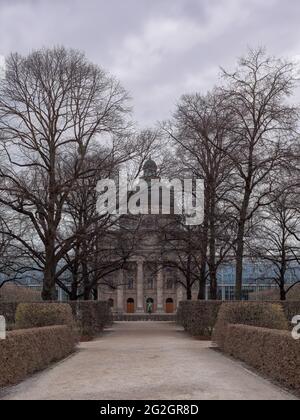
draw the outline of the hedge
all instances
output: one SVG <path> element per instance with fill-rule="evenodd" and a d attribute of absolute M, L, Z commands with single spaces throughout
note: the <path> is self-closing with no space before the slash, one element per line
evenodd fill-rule
<path fill-rule="evenodd" d="M 276 302 L 278 303 L 282 306 L 286 317 L 289 323 L 291 323 L 293 318 L 298 315 L 300 315 L 300 301 L 282 301 L 280 302 Z"/>
<path fill-rule="evenodd" d="M 177 322 L 183 326 L 185 330 L 194 336 L 210 337 L 213 331 L 222 302 L 220 301 L 184 301 L 179 303 L 179 308 L 177 314 Z"/>
<path fill-rule="evenodd" d="M 73 315 L 81 327 L 81 335 L 88 337 L 92 337 L 102 332 L 105 326 L 112 324 L 112 311 L 110 306 L 108 302 L 96 301 L 77 301 L 75 302 L 69 302 L 72 309 Z"/>
<path fill-rule="evenodd" d="M 75 302 L 60 303 L 52 302 L 46 302 L 25 304 L 19 304 L 15 302 L 0 302 L 0 315 L 5 316 L 8 325 L 13 325 L 16 321 L 16 313 L 19 308 L 17 327 L 19 329 L 56 325 L 61 325 L 73 323 L 73 316 L 68 308 L 67 313 L 61 308 L 71 307 L 74 318 L 78 322 L 82 335 L 92 337 L 102 332 L 104 327 L 112 324 L 113 321 L 111 308 L 108 302 L 92 301 L 77 301 Z"/>
<path fill-rule="evenodd" d="M 300 393 L 300 341 L 294 340 L 289 332 L 242 325 L 229 325 L 227 328 L 227 334 L 224 346 L 225 353 L 242 361 L 269 377 L 277 381 L 282 385 L 290 388 Z"/>
<path fill-rule="evenodd" d="M 7 324 L 14 324 L 15 322 L 15 315 L 18 305 L 18 303 L 16 302 L 0 302 L 0 315 L 2 315 L 5 317 Z"/>
<path fill-rule="evenodd" d="M 48 327 L 24 330 L 20 330 L 8 333 L 6 340 L 0 341 L 0 387 L 17 384 L 28 376 L 49 366 L 50 364 L 61 360 L 73 352 L 75 345 L 73 333 L 68 326 L 54 326 Z"/>
<path fill-rule="evenodd" d="M 57 303 L 28 303 L 24 304 L 20 304 L 18 305 L 15 317 L 16 319 L 16 329 L 25 329 L 34 328 L 57 325 L 67 325 L 74 328 L 74 319 L 72 313 L 71 307 L 67 304 Z"/>
<path fill-rule="evenodd" d="M 213 335 L 213 341 L 217 344 L 219 348 L 224 349 L 224 345 L 227 334 L 227 329 L 229 324 L 239 324 L 281 330 L 288 330 L 289 326 L 282 307 L 278 304 L 247 302 L 233 302 L 231 303 L 223 303 L 219 312 Z"/>

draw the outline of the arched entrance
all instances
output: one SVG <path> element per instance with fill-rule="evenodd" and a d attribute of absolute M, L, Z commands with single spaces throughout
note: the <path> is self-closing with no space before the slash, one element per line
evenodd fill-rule
<path fill-rule="evenodd" d="M 128 314 L 132 314 L 135 313 L 135 304 L 134 299 L 128 299 L 127 302 L 127 312 Z"/>
<path fill-rule="evenodd" d="M 148 298 L 146 301 L 146 309 L 147 313 L 150 313 L 149 308 L 150 307 L 152 308 L 151 313 L 154 313 L 154 300 L 152 298 Z"/>
<path fill-rule="evenodd" d="M 174 313 L 174 303 L 173 299 L 170 298 L 166 300 L 166 314 L 167 312 L 169 314 Z"/>
<path fill-rule="evenodd" d="M 109 299 L 108 304 L 109 302 L 109 305 L 113 310 L 114 306 L 114 300 L 113 299 Z"/>

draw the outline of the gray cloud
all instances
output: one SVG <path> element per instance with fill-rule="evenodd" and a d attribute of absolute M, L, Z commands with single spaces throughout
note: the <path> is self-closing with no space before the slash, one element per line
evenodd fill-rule
<path fill-rule="evenodd" d="M 89 58 L 114 73 L 131 93 L 135 112 L 134 117 L 142 125 L 150 125 L 161 119 L 167 118 L 173 110 L 176 102 L 181 94 L 197 90 L 204 92 L 212 87 L 218 80 L 219 66 L 233 66 L 237 57 L 243 54 L 248 46 L 265 45 L 270 53 L 282 56 L 300 56 L 300 31 L 299 27 L 300 5 L 298 0 L 285 1 L 277 0 L 186 0 L 84 0 L 0 0 L 0 54 L 5 55 L 13 51 L 24 53 L 42 46 L 64 45 L 84 50 Z"/>

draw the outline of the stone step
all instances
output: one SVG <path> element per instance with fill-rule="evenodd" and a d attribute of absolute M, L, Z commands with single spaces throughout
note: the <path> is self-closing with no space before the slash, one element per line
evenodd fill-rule
<path fill-rule="evenodd" d="M 150 314 L 152 315 L 146 314 L 114 314 L 112 319 L 116 322 L 135 322 L 133 321 L 139 322 L 143 321 L 158 322 L 175 322 L 176 320 L 176 314 Z"/>

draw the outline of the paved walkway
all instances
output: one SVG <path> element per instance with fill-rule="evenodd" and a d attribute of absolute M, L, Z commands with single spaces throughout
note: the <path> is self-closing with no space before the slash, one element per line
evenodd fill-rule
<path fill-rule="evenodd" d="M 79 351 L 68 359 L 8 390 L 2 395 L 2 399 L 50 399 L 61 399 L 74 400 L 78 399 L 97 400 L 151 399 L 190 400 L 249 399 L 284 400 L 293 399 L 292 396 L 265 380 L 248 371 L 240 364 L 209 348 L 210 343 L 200 342 L 190 337 L 177 326 L 170 323 L 153 323 L 134 322 L 130 323 L 116 323 L 101 339 L 80 345 Z"/>

